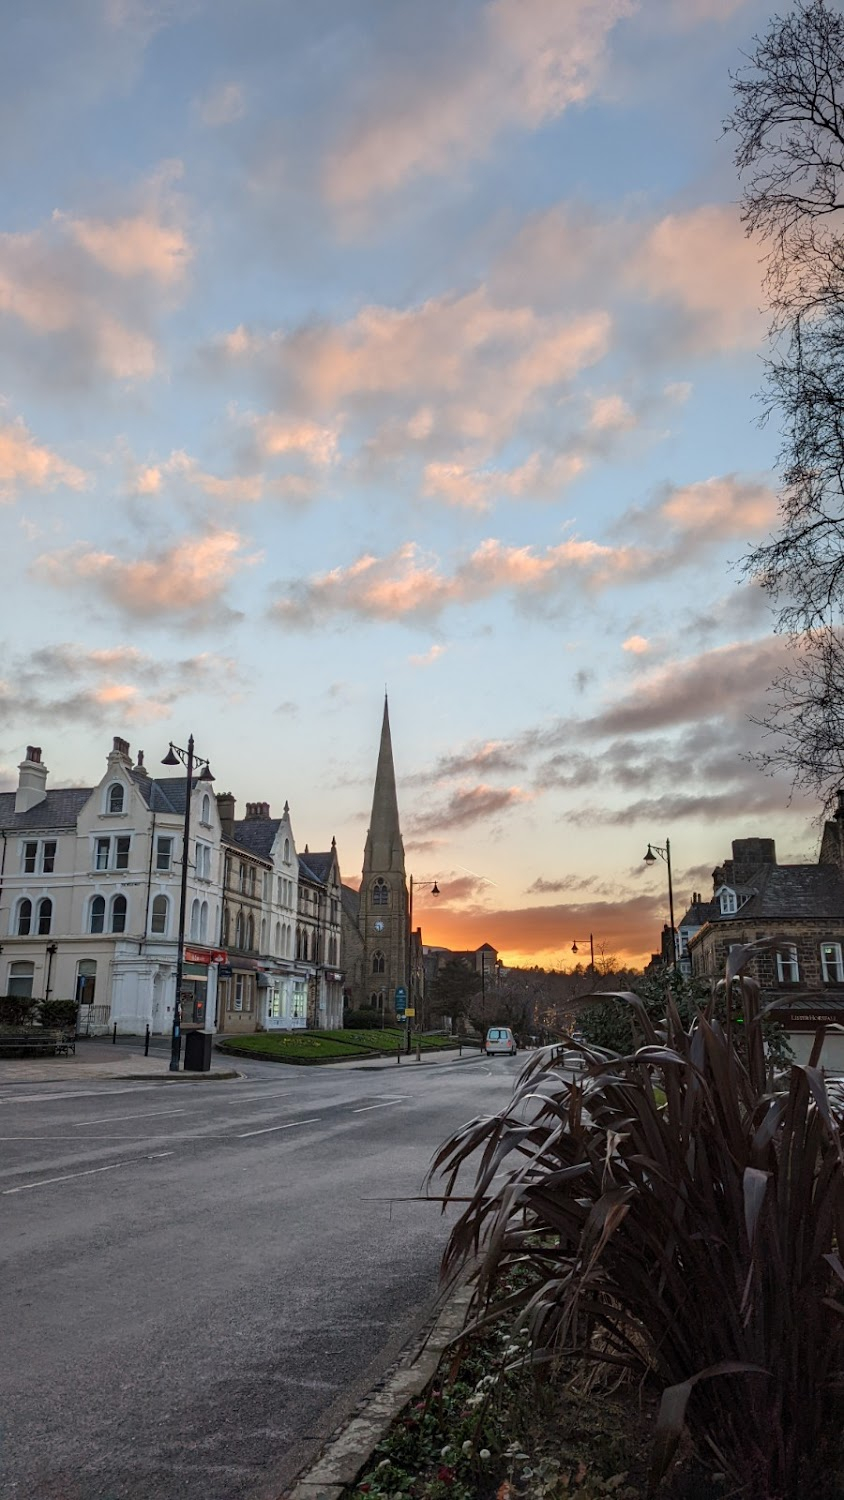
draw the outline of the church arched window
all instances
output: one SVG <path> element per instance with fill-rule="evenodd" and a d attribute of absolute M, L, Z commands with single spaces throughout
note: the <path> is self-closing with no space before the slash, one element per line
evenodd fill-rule
<path fill-rule="evenodd" d="M 385 882 L 379 877 L 374 884 L 372 892 L 372 901 L 373 905 L 387 906 L 389 897 L 388 888 Z"/>
<path fill-rule="evenodd" d="M 373 954 L 372 965 L 372 973 L 385 973 L 385 956 L 383 952 L 378 951 Z"/>

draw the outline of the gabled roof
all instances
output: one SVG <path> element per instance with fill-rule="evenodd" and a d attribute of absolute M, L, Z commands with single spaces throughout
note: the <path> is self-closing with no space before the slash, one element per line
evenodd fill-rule
<path fill-rule="evenodd" d="M 59 788 L 48 790 L 44 798 L 27 811 L 15 813 L 16 791 L 0 793 L 0 828 L 7 832 L 46 829 L 70 828 L 75 827 L 79 814 L 93 793 L 94 788 Z"/>
<path fill-rule="evenodd" d="M 335 859 L 335 851 L 321 852 L 316 853 L 306 850 L 305 854 L 299 854 L 299 864 L 300 872 L 304 869 L 306 876 L 309 876 L 319 884 L 326 885 Z"/>
<path fill-rule="evenodd" d="M 685 914 L 677 924 L 678 928 L 690 926 L 699 927 L 711 918 L 713 902 L 692 902 Z"/>
<path fill-rule="evenodd" d="M 358 922 L 360 911 L 360 891 L 341 883 L 341 905 L 346 914 L 355 926 Z"/>
<path fill-rule="evenodd" d="M 234 841 L 248 851 L 264 858 L 270 858 L 278 830 L 281 825 L 282 819 L 261 817 L 234 821 Z"/>
<path fill-rule="evenodd" d="M 154 778 L 134 770 L 129 773 L 133 782 L 151 811 L 172 813 L 183 817 L 185 810 L 186 777 Z M 193 789 L 197 787 L 199 778 L 193 778 Z"/>

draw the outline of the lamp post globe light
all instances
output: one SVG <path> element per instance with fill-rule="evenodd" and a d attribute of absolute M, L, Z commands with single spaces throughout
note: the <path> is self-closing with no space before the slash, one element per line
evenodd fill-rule
<path fill-rule="evenodd" d="M 590 967 L 593 973 L 595 969 L 594 950 L 594 942 L 593 935 L 591 932 L 588 938 L 590 953 Z M 574 939 L 572 943 L 571 952 L 577 955 L 578 949 L 578 943 L 584 943 L 588 940 L 582 937 L 581 939 Z"/>
<path fill-rule="evenodd" d="M 185 804 L 183 830 L 176 973 L 169 1071 L 178 1072 L 180 1067 L 181 1043 L 181 998 L 184 957 L 184 941 L 189 853 L 191 796 L 194 782 L 194 772 L 197 766 L 203 766 L 196 780 L 210 783 L 214 780 L 208 760 L 195 756 L 193 735 L 190 734 L 187 749 L 183 749 L 170 742 L 167 755 L 163 759 L 161 764 L 169 766 L 184 765 L 186 769 Z"/>
<path fill-rule="evenodd" d="M 669 903 L 669 913 L 672 949 L 672 966 L 676 973 L 678 969 L 677 938 L 675 927 L 670 840 L 667 836 L 664 848 L 648 842 L 646 853 L 643 857 L 643 861 L 650 866 L 655 863 L 658 856 L 667 864 Z"/>

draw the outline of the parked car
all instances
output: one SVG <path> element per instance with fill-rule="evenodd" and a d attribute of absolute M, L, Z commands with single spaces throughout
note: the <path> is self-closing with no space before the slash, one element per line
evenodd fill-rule
<path fill-rule="evenodd" d="M 484 1047 L 485 1055 L 506 1055 L 515 1056 L 517 1052 L 517 1044 L 512 1030 L 507 1027 L 492 1027 L 487 1032 Z"/>

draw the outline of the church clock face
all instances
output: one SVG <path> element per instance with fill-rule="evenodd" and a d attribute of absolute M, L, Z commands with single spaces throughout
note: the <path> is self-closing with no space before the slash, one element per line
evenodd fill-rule
<path fill-rule="evenodd" d="M 384 924 L 383 920 L 376 920 L 374 923 L 374 931 L 381 933 L 384 929 Z"/>

